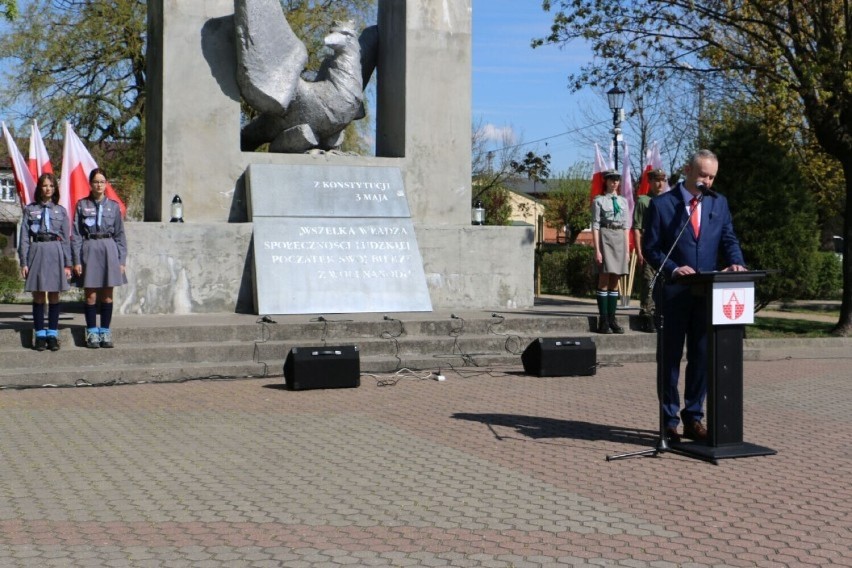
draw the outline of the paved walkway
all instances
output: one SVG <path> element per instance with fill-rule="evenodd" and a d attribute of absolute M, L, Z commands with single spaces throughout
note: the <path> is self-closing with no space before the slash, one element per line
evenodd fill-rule
<path fill-rule="evenodd" d="M 503 567 L 564 566 L 696 567 L 715 566 L 852 566 L 852 368 L 849 358 L 811 348 L 803 357 L 745 363 L 745 440 L 777 449 L 776 456 L 730 460 L 714 465 L 673 454 L 608 462 L 606 455 L 654 446 L 657 426 L 653 363 L 602 366 L 594 377 L 530 378 L 513 369 L 470 368 L 447 372 L 445 383 L 403 375 L 364 377 L 360 389 L 294 392 L 282 390 L 276 380 L 250 380 L 0 392 L 0 567 L 194 567 L 471 566 Z"/>

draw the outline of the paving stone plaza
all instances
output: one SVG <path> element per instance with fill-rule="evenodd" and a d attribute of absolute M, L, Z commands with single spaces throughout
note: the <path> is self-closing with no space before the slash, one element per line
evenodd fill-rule
<path fill-rule="evenodd" d="M 281 389 L 281 378 L 102 387 L 0 391 L 0 567 L 155 567 L 485 566 L 494 567 L 569 566 L 851 566 L 852 439 L 850 363 L 846 356 L 810 349 L 745 363 L 745 439 L 777 449 L 776 456 L 723 460 L 717 465 L 673 454 L 608 462 L 606 455 L 654 446 L 656 431 L 653 362 L 603 365 L 593 377 L 532 378 L 517 368 L 447 368 L 447 381 L 420 380 L 414 375 L 363 376 L 361 388 L 293 392 Z"/>

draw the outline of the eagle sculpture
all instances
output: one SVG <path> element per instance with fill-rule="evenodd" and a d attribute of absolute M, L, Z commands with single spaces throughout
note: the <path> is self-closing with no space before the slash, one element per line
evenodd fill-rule
<path fill-rule="evenodd" d="M 337 149 L 342 144 L 345 127 L 353 121 L 364 117 L 364 88 L 377 64 L 378 32 L 376 26 L 367 27 L 358 38 L 352 22 L 335 23 L 323 43 L 332 51 L 323 61 L 315 76 L 310 79 L 305 71 L 308 55 L 304 43 L 294 34 L 285 17 L 279 0 L 235 0 L 235 24 L 237 40 L 237 79 L 244 101 L 260 114 L 241 129 L 241 149 L 251 151 L 268 142 L 270 152 L 299 153 L 314 149 L 329 150 Z"/>

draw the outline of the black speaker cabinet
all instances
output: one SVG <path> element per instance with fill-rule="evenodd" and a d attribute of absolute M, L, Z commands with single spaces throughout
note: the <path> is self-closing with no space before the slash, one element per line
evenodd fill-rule
<path fill-rule="evenodd" d="M 596 346 L 591 338 L 585 337 L 577 338 L 538 338 L 529 345 L 522 355 L 522 361 L 525 373 L 541 377 L 546 376 L 575 376 L 596 375 Z"/>
<path fill-rule="evenodd" d="M 335 388 L 355 388 L 360 386 L 360 361 L 358 347 L 353 345 L 341 346 L 299 347 L 292 348 L 285 361 L 284 370 L 285 383 L 288 390 L 326 389 Z"/>

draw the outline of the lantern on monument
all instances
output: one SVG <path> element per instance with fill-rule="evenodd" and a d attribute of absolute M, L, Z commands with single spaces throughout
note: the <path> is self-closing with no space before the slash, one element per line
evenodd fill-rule
<path fill-rule="evenodd" d="M 485 221 L 485 210 L 482 200 L 477 200 L 474 204 L 472 211 L 472 225 L 484 225 Z"/>
<path fill-rule="evenodd" d="M 177 222 L 182 223 L 184 222 L 183 215 L 183 208 L 182 201 L 179 195 L 175 195 L 171 203 L 171 217 L 170 222 Z"/>

